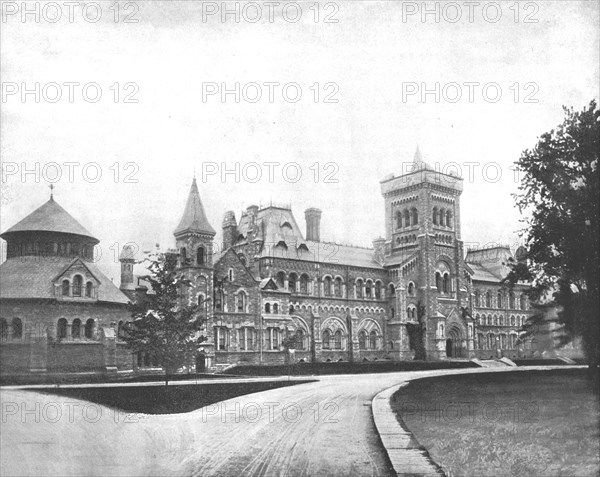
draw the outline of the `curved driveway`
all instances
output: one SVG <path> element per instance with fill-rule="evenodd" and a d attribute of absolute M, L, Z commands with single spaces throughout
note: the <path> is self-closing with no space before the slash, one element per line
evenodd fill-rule
<path fill-rule="evenodd" d="M 497 368 L 491 369 L 474 369 L 358 375 L 319 376 L 319 381 L 242 396 L 184 414 L 166 415 L 129 415 L 73 399 L 11 389 L 0 390 L 2 403 L 1 444 L 1 475 L 104 475 L 140 476 L 144 475 L 293 476 L 366 476 L 395 475 L 374 426 L 370 401 L 381 390 L 408 380 L 425 376 L 460 373 L 518 371 L 526 368 Z"/>

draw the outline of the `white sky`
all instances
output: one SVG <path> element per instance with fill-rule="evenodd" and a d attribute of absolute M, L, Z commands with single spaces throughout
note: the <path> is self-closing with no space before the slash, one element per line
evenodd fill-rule
<path fill-rule="evenodd" d="M 384 210 L 378 182 L 390 172 L 401 173 L 402 163 L 411 161 L 417 143 L 429 164 L 460 163 L 465 180 L 461 211 L 463 240 L 468 243 L 518 243 L 519 216 L 510 194 L 516 191 L 514 173 L 509 169 L 523 149 L 535 146 L 538 136 L 563 121 L 562 104 L 581 109 L 598 95 L 599 73 L 598 1 L 521 2 L 519 22 L 514 22 L 514 2 L 499 2 L 503 16 L 496 24 L 484 20 L 480 2 L 470 23 L 466 6 L 462 6 L 463 18 L 455 23 L 417 15 L 402 17 L 402 2 L 338 1 L 337 24 L 321 21 L 334 7 L 320 3 L 320 22 L 313 21 L 314 2 L 301 2 L 302 18 L 294 24 L 283 19 L 281 5 L 274 7 L 273 22 L 221 21 L 219 14 L 202 19 L 202 2 L 138 2 L 137 23 L 113 22 L 112 2 L 100 2 L 103 18 L 95 24 L 83 20 L 81 6 L 74 7 L 74 21 L 69 23 L 67 6 L 57 24 L 48 22 L 56 13 L 48 7 L 37 24 L 32 14 L 22 22 L 19 11 L 0 22 L 3 92 L 11 82 L 33 88 L 34 83 L 97 82 L 104 94 L 98 103 L 85 102 L 78 87 L 73 103 L 68 102 L 68 88 L 62 86 L 63 96 L 57 103 L 18 94 L 2 98 L 1 153 L 5 171 L 9 163 L 41 168 L 39 174 L 3 176 L 1 226 L 2 232 L 46 201 L 55 169 L 40 173 L 46 163 L 79 162 L 72 184 L 64 165 L 54 198 L 102 242 L 101 268 L 118 283 L 119 269 L 112 250 L 128 242 L 140 243 L 143 250 L 158 242 L 164 248 L 174 246 L 172 233 L 181 216 L 195 168 L 210 224 L 219 232 L 224 211 L 234 209 L 239 220 L 240 210 L 253 203 L 291 202 L 299 225 L 304 229 L 304 209 L 312 205 L 323 210 L 321 239 L 364 245 L 383 232 Z M 224 104 L 217 95 L 202 100 L 202 83 L 297 82 L 304 94 L 297 103 L 283 101 L 280 87 L 272 104 L 264 97 L 257 103 L 235 103 L 231 95 Z M 202 163 L 244 164 L 250 162 L 300 163 L 303 177 L 294 184 L 284 180 L 279 166 L 270 184 L 266 167 L 259 183 L 235 182 L 234 176 L 202 178 Z M 496 104 L 484 100 L 479 86 L 471 103 L 465 86 L 463 98 L 455 104 L 429 96 L 423 104 L 416 95 L 402 101 L 403 82 L 429 85 L 472 82 L 500 84 L 503 96 Z M 111 84 L 137 83 L 136 104 L 114 102 Z M 82 166 L 92 161 L 101 165 L 102 178 L 94 184 L 83 179 Z M 488 163 L 499 163 L 503 176 L 495 183 L 483 179 L 482 167 Z M 337 103 L 323 103 L 323 84 L 331 82 L 338 86 Z M 329 162 L 337 163 L 336 183 L 324 183 L 324 165 Z M 124 183 L 127 162 L 138 164 L 137 183 Z M 524 103 L 525 83 L 536 83 L 535 103 Z M 315 104 L 310 86 L 317 82 L 321 84 L 321 100 Z M 321 178 L 316 184 L 309 166 L 321 163 Z M 521 96 L 516 103 L 510 86 L 520 83 Z M 466 162 L 479 162 L 470 181 Z M 121 175 L 115 184 L 112 164 L 120 163 Z M 523 22 L 529 12 L 538 23 Z M 266 18 L 268 6 L 259 2 Z M 447 18 L 455 13 L 446 6 Z"/>

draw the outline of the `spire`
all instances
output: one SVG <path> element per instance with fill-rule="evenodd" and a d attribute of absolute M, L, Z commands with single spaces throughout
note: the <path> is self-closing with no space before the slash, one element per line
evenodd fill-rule
<path fill-rule="evenodd" d="M 424 161 L 419 147 L 417 143 L 417 147 L 414 155 L 413 162 L 414 165 L 413 170 L 430 169 L 432 168 Z"/>
<path fill-rule="evenodd" d="M 190 191 L 183 215 L 179 224 L 174 233 L 175 236 L 190 232 L 203 233 L 215 235 L 215 231 L 209 223 L 206 216 L 197 185 L 196 179 L 194 176 Z"/>

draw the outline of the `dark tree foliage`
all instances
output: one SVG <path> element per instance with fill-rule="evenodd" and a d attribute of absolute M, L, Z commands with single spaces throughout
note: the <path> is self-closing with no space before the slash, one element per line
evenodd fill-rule
<path fill-rule="evenodd" d="M 125 338 L 134 352 L 147 352 L 156 359 L 165 369 L 165 380 L 168 385 L 168 376 L 185 364 L 196 354 L 198 347 L 206 338 L 200 333 L 206 318 L 200 306 L 196 304 L 189 306 L 185 303 L 186 291 L 192 284 L 177 269 L 177 254 L 153 254 L 145 260 L 148 264 L 149 275 L 143 278 L 151 284 L 152 292 L 147 294 L 145 298 L 131 305 L 133 322 L 127 330 Z"/>
<path fill-rule="evenodd" d="M 520 210 L 525 216 L 526 259 L 512 264 L 512 269 L 505 282 L 512 286 L 518 281 L 531 281 L 533 285 L 529 295 L 532 301 L 554 305 L 560 310 L 558 314 L 559 329 L 558 340 L 560 345 L 580 336 L 589 365 L 597 366 L 599 362 L 599 281 L 600 277 L 598 220 L 600 196 L 598 166 L 598 157 L 600 149 L 600 114 L 596 102 L 592 101 L 581 113 L 565 107 L 565 121 L 555 129 L 542 135 L 534 148 L 523 152 L 517 164 L 522 174 L 522 181 L 515 199 Z M 538 313 L 527 323 L 525 331 L 530 333 L 544 322 L 544 313 Z"/>

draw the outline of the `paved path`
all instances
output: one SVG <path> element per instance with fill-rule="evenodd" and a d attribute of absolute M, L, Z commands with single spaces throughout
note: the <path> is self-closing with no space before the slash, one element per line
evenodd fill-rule
<path fill-rule="evenodd" d="M 129 415 L 74 399 L 3 388 L 0 392 L 2 403 L 2 419 L 0 436 L 2 476 L 17 475 L 111 475 L 140 476 L 144 475 L 291 476 L 365 476 L 396 475 L 375 429 L 371 409 L 371 400 L 379 391 L 407 380 L 425 376 L 459 373 L 486 372 L 490 369 L 477 369 L 360 375 L 320 376 L 319 381 L 233 398 L 187 414 L 169 415 Z M 497 368 L 493 372 L 515 371 L 515 368 Z"/>

